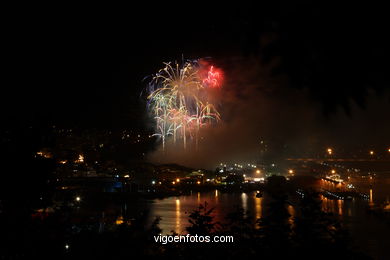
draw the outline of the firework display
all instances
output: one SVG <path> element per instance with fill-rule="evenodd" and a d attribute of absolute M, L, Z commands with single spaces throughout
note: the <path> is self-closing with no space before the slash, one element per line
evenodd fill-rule
<path fill-rule="evenodd" d="M 185 150 L 189 140 L 195 140 L 195 149 L 198 149 L 199 137 L 199 132 L 201 128 L 216 122 L 220 121 L 220 115 L 211 97 L 210 93 L 216 89 L 220 89 L 222 82 L 222 72 L 213 66 L 209 66 L 199 60 L 194 61 L 186 61 L 181 64 L 177 63 L 164 63 L 165 67 L 157 72 L 149 82 L 147 92 L 148 108 L 155 121 L 156 136 L 161 138 L 163 151 L 165 148 L 166 142 L 168 137 L 172 137 L 174 144 L 181 140 L 182 143 Z"/>

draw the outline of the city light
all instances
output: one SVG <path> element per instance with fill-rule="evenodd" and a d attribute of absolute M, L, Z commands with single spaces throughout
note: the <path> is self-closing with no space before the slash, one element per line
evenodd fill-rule
<path fill-rule="evenodd" d="M 374 155 L 374 151 L 371 150 L 369 153 L 371 154 L 369 155 Z"/>
<path fill-rule="evenodd" d="M 116 225 L 120 225 L 124 223 L 124 219 L 123 216 L 119 216 L 116 220 L 116 222 L 115 220 Z"/>
<path fill-rule="evenodd" d="M 259 174 L 262 172 L 260 170 L 256 170 L 256 173 Z"/>
<path fill-rule="evenodd" d="M 335 170 L 331 170 L 331 173 L 334 174 L 337 172 Z"/>
<path fill-rule="evenodd" d="M 176 180 L 176 183 L 179 183 L 180 181 L 180 179 L 178 177 Z"/>
<path fill-rule="evenodd" d="M 151 182 L 153 186 L 154 185 L 155 185 L 156 182 L 154 180 Z"/>
<path fill-rule="evenodd" d="M 82 199 L 78 196 L 74 199 L 78 202 L 82 201 L 80 200 Z"/>
<path fill-rule="evenodd" d="M 199 181 L 197 181 L 197 184 L 201 184 L 201 182 Z"/>
<path fill-rule="evenodd" d="M 332 155 L 333 151 L 330 147 L 329 149 L 328 147 L 327 152 L 329 155 Z"/>
<path fill-rule="evenodd" d="M 78 158 L 75 162 L 78 163 L 83 163 L 84 161 L 84 157 L 81 153 Z"/>
<path fill-rule="evenodd" d="M 264 182 L 264 178 L 254 178 L 253 180 L 256 182 Z"/>
<path fill-rule="evenodd" d="M 295 172 L 291 169 L 290 168 L 288 172 L 290 173 L 288 174 L 293 174 Z"/>

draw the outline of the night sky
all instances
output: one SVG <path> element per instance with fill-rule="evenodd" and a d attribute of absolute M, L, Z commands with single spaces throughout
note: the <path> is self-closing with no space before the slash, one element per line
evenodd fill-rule
<path fill-rule="evenodd" d="M 2 119 L 11 125 L 26 124 L 41 126 L 55 124 L 67 127 L 138 128 L 145 126 L 144 106 L 139 94 L 145 85 L 142 81 L 144 77 L 156 72 L 164 61 L 180 60 L 182 56 L 186 58 L 211 57 L 213 61 L 227 71 L 248 71 L 247 64 L 260 63 L 258 74 L 255 66 L 251 67 L 252 75 L 246 78 L 239 73 L 228 76 L 228 82 L 248 82 L 261 92 L 274 93 L 287 101 L 291 92 L 306 95 L 305 101 L 319 109 L 319 116 L 325 120 L 336 118 L 340 113 L 348 117 L 354 117 L 354 111 L 365 111 L 369 102 L 368 93 L 375 98 L 383 98 L 386 105 L 375 111 L 384 110 L 384 117 L 388 116 L 389 91 L 389 43 L 387 39 L 389 17 L 385 7 L 378 4 L 361 5 L 357 3 L 346 5 L 305 1 L 261 1 L 256 4 L 246 1 L 212 4 L 196 0 L 187 6 L 183 4 L 146 3 L 127 6 L 101 5 L 41 5 L 11 6 L 7 11 L 2 50 L 5 57 L 5 80 L 2 89 Z M 259 84 L 258 77 L 275 78 L 281 79 L 263 85 Z M 389 118 L 379 118 L 376 123 L 381 124 Z M 259 101 L 264 100 L 264 95 L 259 95 Z"/>
<path fill-rule="evenodd" d="M 286 173 L 290 168 L 299 175 L 311 171 L 316 178 L 337 167 L 337 175 L 345 173 L 365 184 L 361 188 L 356 184 L 356 200 L 371 190 L 369 205 L 374 206 L 370 212 L 363 201 L 352 207 L 337 196 L 335 214 L 321 211 L 315 186 L 302 184 L 309 193 L 302 201 L 286 194 L 300 185 L 277 176 L 257 184 L 236 182 L 231 186 L 245 209 L 232 214 L 230 231 L 242 241 L 231 247 L 229 258 L 261 254 L 274 256 L 275 250 L 298 256 L 298 250 L 305 250 L 304 258 L 314 245 L 333 255 L 360 257 L 359 243 L 370 247 L 389 238 L 374 233 L 383 226 L 370 226 L 382 217 L 379 205 L 371 202 L 378 199 L 373 183 L 387 184 L 384 178 L 390 159 L 390 16 L 387 1 L 238 0 L 234 1 L 147 1 L 126 1 L 126 5 L 95 1 L 90 3 L 53 1 L 47 3 L 11 1 L 2 5 L 1 56 L 3 65 L 0 101 L 0 235 L 8 242 L 0 244 L 0 255 L 15 258 L 58 255 L 69 259 L 81 252 L 89 257 L 122 254 L 135 256 L 137 252 L 197 257 L 196 250 L 203 249 L 207 255 L 212 247 L 178 245 L 155 247 L 151 236 L 162 232 L 147 229 L 145 221 L 160 208 L 181 218 L 189 216 L 197 223 L 201 220 L 200 231 L 209 230 L 209 207 L 197 207 L 202 192 L 230 191 L 230 181 L 222 179 L 221 186 L 216 183 L 220 176 L 245 172 L 225 170 L 208 183 L 186 185 L 187 178 L 201 180 L 193 173 L 200 169 L 215 171 L 223 164 L 255 164 L 263 176 Z M 185 146 L 183 138 L 174 143 L 170 135 L 162 148 L 161 139 L 151 134 L 156 123 L 146 110 L 145 89 L 147 83 L 144 79 L 163 68 L 163 62 L 205 58 L 223 72 L 224 81 L 219 93 L 201 100 L 214 101 L 222 119 L 214 125 L 208 117 L 203 127 L 187 130 Z M 332 148 L 331 158 L 354 159 L 353 163 L 327 164 L 312 165 L 303 160 L 296 169 L 294 158 L 317 158 L 319 163 L 326 154 L 327 148 Z M 247 211 L 247 199 L 254 204 L 265 232 L 251 231 Z M 190 191 L 197 198 L 193 213 L 187 212 L 190 196 L 180 204 L 179 198 Z M 216 231 L 209 234 L 229 234 L 216 216 Z M 166 203 L 158 202 L 166 196 L 172 196 L 176 212 Z M 265 200 L 254 198 L 252 187 L 266 193 Z M 115 182 L 115 192 L 101 192 L 103 185 Z M 293 212 L 303 212 L 299 218 L 289 216 L 291 200 L 294 205 Z M 112 229 L 111 223 L 116 217 L 124 224 Z M 347 200 L 351 193 L 342 193 L 339 184 L 335 190 Z M 339 213 L 349 223 L 335 221 Z M 168 164 L 189 167 L 185 171 Z M 365 210 L 361 220 L 353 218 Z M 285 224 L 295 220 L 292 230 Z M 229 194 L 228 204 L 235 202 Z M 189 111 L 182 118 L 188 120 Z M 283 207 L 289 204 L 288 213 Z"/>

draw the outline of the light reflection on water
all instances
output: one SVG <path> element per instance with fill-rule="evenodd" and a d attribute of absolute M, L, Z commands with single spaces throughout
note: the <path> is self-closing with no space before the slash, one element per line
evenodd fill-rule
<path fill-rule="evenodd" d="M 191 195 L 152 200 L 149 210 L 149 217 L 151 222 L 157 216 L 161 216 L 160 227 L 165 235 L 173 231 L 180 234 L 186 233 L 186 228 L 189 224 L 189 214 L 207 201 L 207 209 L 215 208 L 212 213 L 214 221 L 223 223 L 227 214 L 239 207 L 243 209 L 255 220 L 263 217 L 264 201 L 264 197 L 256 198 L 256 192 L 242 193 L 222 193 L 218 190 L 211 192 L 198 192 Z M 337 215 L 349 217 L 354 216 L 356 211 L 354 208 L 356 201 L 352 201 L 334 200 L 321 196 L 323 211 L 333 213 Z M 288 205 L 287 210 L 290 215 L 288 223 L 293 224 L 296 210 L 292 205 Z"/>
<path fill-rule="evenodd" d="M 238 207 L 242 208 L 249 213 L 254 220 L 264 216 L 264 206 L 268 201 L 267 197 L 256 198 L 256 192 L 240 193 L 223 193 L 217 190 L 209 192 L 195 192 L 190 195 L 151 200 L 148 204 L 149 216 L 151 220 L 158 216 L 162 218 L 159 226 L 163 229 L 163 233 L 170 233 L 172 230 L 180 234 L 186 232 L 185 228 L 189 225 L 188 218 L 190 213 L 194 210 L 201 204 L 207 203 L 209 208 L 214 208 L 213 214 L 215 222 L 224 222 L 224 217 Z M 321 196 L 322 202 L 322 210 L 340 216 L 351 223 L 365 223 L 367 217 L 366 207 L 371 203 L 376 203 L 389 197 L 390 191 L 388 188 L 390 184 L 390 178 L 378 177 L 368 183 L 367 180 L 356 178 L 351 178 L 350 182 L 361 192 L 369 195 L 369 199 L 365 200 L 357 198 L 349 201 L 328 199 Z M 319 181 L 317 187 L 325 189 L 334 190 L 341 189 L 334 183 Z M 293 223 L 293 217 L 295 214 L 295 208 L 289 205 L 287 209 L 291 216 L 288 222 Z"/>
<path fill-rule="evenodd" d="M 259 198 L 256 197 L 256 192 L 240 193 L 223 193 L 217 190 L 210 192 L 195 192 L 190 195 L 152 200 L 148 206 L 150 219 L 154 219 L 157 215 L 161 217 L 160 226 L 163 230 L 163 233 L 168 233 L 172 230 L 178 233 L 183 233 L 189 224 L 188 219 L 190 213 L 200 205 L 207 202 L 207 208 L 214 208 L 212 215 L 215 221 L 224 222 L 224 217 L 229 213 L 239 207 L 249 212 L 253 219 L 260 219 L 264 214 L 264 204 L 267 200 L 267 196 Z M 321 196 L 322 204 L 322 211 L 329 212 L 344 218 L 362 218 L 367 215 L 366 211 L 366 207 L 370 204 L 374 202 L 376 189 L 371 189 L 366 190 L 369 195 L 369 200 L 365 200 L 357 198 L 349 201 L 339 200 L 334 200 Z M 295 210 L 291 205 L 286 208 L 291 216 L 289 221 L 292 223 Z M 333 185 L 321 182 L 322 188 L 326 185 Z M 381 193 L 381 197 L 385 197 Z"/>
<path fill-rule="evenodd" d="M 223 223 L 227 214 L 239 207 L 243 209 L 255 220 L 261 218 L 264 214 L 264 197 L 256 198 L 256 192 L 242 193 L 222 193 L 218 191 L 212 192 L 198 192 L 191 195 L 176 197 L 172 197 L 159 200 L 153 200 L 149 209 L 149 217 L 151 222 L 157 215 L 162 218 L 159 225 L 162 229 L 164 234 L 170 233 L 172 231 L 181 234 L 186 232 L 185 228 L 189 225 L 189 214 L 207 201 L 207 209 L 215 208 L 212 213 L 214 221 Z M 355 205 L 356 201 L 331 200 L 325 197 L 321 196 L 323 211 L 333 213 L 340 216 L 351 217 L 355 216 L 356 212 Z M 288 223 L 293 224 L 296 210 L 292 205 L 288 205 L 287 210 L 290 215 Z M 364 202 L 359 202 L 360 207 Z"/>
<path fill-rule="evenodd" d="M 215 222 L 225 222 L 224 217 L 238 207 L 248 211 L 250 216 L 255 220 L 261 218 L 264 214 L 265 205 L 268 203 L 269 199 L 266 195 L 260 198 L 256 198 L 256 192 L 240 193 L 222 193 L 218 191 L 210 192 L 197 192 L 187 196 L 173 197 L 153 200 L 148 205 L 149 211 L 150 223 L 156 216 L 160 216 L 162 219 L 159 225 L 163 234 L 168 234 L 173 231 L 179 234 L 186 234 L 186 228 L 189 224 L 188 218 L 190 213 L 194 210 L 201 204 L 207 203 L 207 208 L 214 208 L 213 214 Z M 374 257 L 383 254 L 390 246 L 390 240 L 383 239 L 390 231 L 389 226 L 384 222 L 375 217 L 368 214 L 366 210 L 371 200 L 366 200 L 354 198 L 353 200 L 334 200 L 321 196 L 322 204 L 322 210 L 326 212 L 332 213 L 341 218 L 353 237 L 354 244 Z M 293 225 L 296 210 L 294 206 L 288 205 L 287 209 L 290 215 L 288 222 Z M 376 189 L 369 191 L 372 202 Z"/>
<path fill-rule="evenodd" d="M 255 201 L 255 218 L 258 219 L 262 217 L 262 198 L 257 198 L 256 196 Z"/>
<path fill-rule="evenodd" d="M 369 200 L 370 204 L 373 204 L 373 191 L 374 190 L 370 189 L 369 194 Z"/>
<path fill-rule="evenodd" d="M 294 207 L 292 205 L 288 205 L 287 208 L 288 212 L 290 215 L 290 217 L 288 219 L 289 224 L 291 225 L 295 224 L 294 223 L 295 210 Z"/>
<path fill-rule="evenodd" d="M 248 201 L 248 197 L 246 193 L 243 192 L 241 195 L 242 203 L 242 207 L 244 210 L 245 213 L 248 209 L 248 204 L 247 206 Z"/>
<path fill-rule="evenodd" d="M 231 193 L 222 193 L 218 190 L 211 192 L 199 192 L 186 196 L 172 197 L 159 200 L 153 200 L 150 206 L 149 216 L 151 221 L 157 216 L 161 216 L 160 226 L 162 233 L 167 234 L 173 231 L 180 234 L 186 233 L 185 229 L 189 224 L 189 215 L 191 212 L 207 202 L 207 209 L 215 208 L 212 213 L 215 222 L 225 222 L 225 216 L 239 207 L 244 209 L 244 211 L 248 211 L 250 216 L 254 219 L 262 218 L 263 198 L 256 198 L 256 193 L 253 192 L 237 194 Z"/>
<path fill-rule="evenodd" d="M 176 220 L 176 224 L 175 229 L 178 230 L 180 229 L 181 225 L 181 214 L 180 203 L 180 199 L 177 198 L 176 201 L 176 212 L 175 210 L 176 214 L 175 216 Z"/>

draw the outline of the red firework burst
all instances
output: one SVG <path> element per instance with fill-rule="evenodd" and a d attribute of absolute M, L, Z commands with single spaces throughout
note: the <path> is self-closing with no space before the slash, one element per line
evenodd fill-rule
<path fill-rule="evenodd" d="M 212 65 L 207 73 L 207 77 L 204 79 L 203 80 L 203 84 L 207 85 L 209 87 L 214 88 L 218 88 L 221 86 L 222 76 L 222 71 L 218 69 L 215 69 Z"/>

